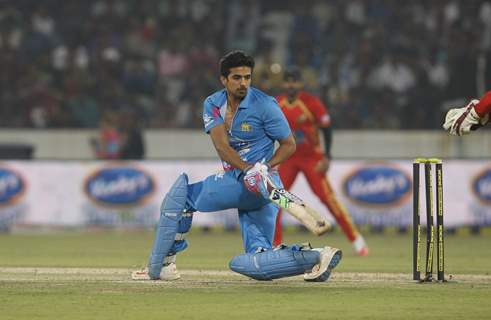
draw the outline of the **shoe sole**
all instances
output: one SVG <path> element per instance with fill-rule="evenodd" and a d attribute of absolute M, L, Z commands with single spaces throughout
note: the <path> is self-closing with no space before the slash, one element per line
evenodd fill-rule
<path fill-rule="evenodd" d="M 140 274 L 142 273 L 134 273 L 131 275 L 131 279 L 137 281 L 145 281 L 152 280 L 157 281 L 155 280 L 172 281 L 177 280 L 181 278 L 180 274 L 169 276 L 162 276 L 158 279 L 151 279 L 149 275 L 146 273 Z"/>
<path fill-rule="evenodd" d="M 147 272 L 137 271 L 133 271 L 131 275 L 131 279 L 136 281 L 153 280 L 160 280 L 160 278 L 154 279 L 150 277 L 150 276 Z"/>
<path fill-rule="evenodd" d="M 178 280 L 182 277 L 180 275 L 166 276 L 162 276 L 162 274 L 160 279 L 164 281 L 173 281 Z"/>
<path fill-rule="evenodd" d="M 137 275 L 132 274 L 131 277 L 132 280 L 139 281 L 148 280 L 152 280 L 148 275 L 148 274 L 143 275 L 135 274 Z"/>
<path fill-rule="evenodd" d="M 323 282 L 327 281 L 330 277 L 332 270 L 338 265 L 342 258 L 342 251 L 338 250 L 333 256 L 328 266 L 326 271 L 316 278 L 312 279 L 304 279 L 304 281 L 311 282 Z"/>

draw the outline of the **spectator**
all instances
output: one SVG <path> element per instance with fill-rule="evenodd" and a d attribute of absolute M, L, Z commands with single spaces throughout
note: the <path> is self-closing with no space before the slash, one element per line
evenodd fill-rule
<path fill-rule="evenodd" d="M 220 85 L 215 76 L 219 55 L 227 49 L 243 49 L 253 51 L 258 58 L 256 85 L 272 94 L 278 93 L 284 66 L 290 63 L 299 65 L 308 87 L 323 98 L 329 104 L 338 128 L 429 128 L 438 129 L 442 106 L 449 103 L 445 99 L 464 100 L 483 94 L 482 90 L 491 83 L 491 6 L 487 0 L 423 1 L 336 0 L 299 2 L 290 0 L 251 1 L 199 0 L 192 1 L 148 0 L 143 2 L 127 1 L 90 0 L 86 1 L 44 1 L 34 4 L 24 1 L 0 1 L 0 124 L 9 127 L 53 128 L 64 127 L 96 127 L 102 114 L 119 111 L 129 104 L 137 108 L 145 127 L 172 128 L 200 127 L 201 102 L 206 93 L 218 89 Z M 353 108 L 367 116 L 362 121 L 353 121 Z M 85 105 L 89 106 L 89 116 L 80 114 Z M 414 114 L 400 123 L 401 114 Z M 421 110 L 422 106 L 432 106 L 433 110 Z M 392 93 L 382 92 L 388 88 Z"/>
<path fill-rule="evenodd" d="M 100 122 L 99 137 L 91 139 L 91 143 L 97 158 L 100 159 L 117 159 L 120 157 L 121 147 L 121 136 L 118 130 L 118 119 L 115 113 L 106 112 L 102 117 Z"/>
<path fill-rule="evenodd" d="M 142 134 L 138 117 L 134 112 L 126 111 L 121 114 L 121 144 L 120 151 L 119 155 L 120 159 L 143 159 L 145 153 L 144 140 Z"/>

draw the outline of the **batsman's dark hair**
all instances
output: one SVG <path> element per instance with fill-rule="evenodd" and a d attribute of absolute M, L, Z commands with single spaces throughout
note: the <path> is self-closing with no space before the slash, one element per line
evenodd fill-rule
<path fill-rule="evenodd" d="M 228 53 L 221 58 L 219 63 L 220 69 L 220 75 L 226 77 L 230 74 L 230 69 L 232 68 L 245 66 L 251 68 L 251 70 L 254 68 L 255 64 L 253 57 L 240 50 L 236 50 Z"/>

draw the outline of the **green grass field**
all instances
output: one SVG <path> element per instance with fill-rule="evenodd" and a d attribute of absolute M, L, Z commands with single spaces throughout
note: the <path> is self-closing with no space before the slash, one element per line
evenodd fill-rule
<path fill-rule="evenodd" d="M 445 284 L 422 284 L 411 282 L 411 236 L 397 234 L 367 235 L 371 256 L 361 258 L 354 255 L 349 244 L 339 232 L 320 238 L 305 234 L 288 232 L 286 240 L 290 243 L 310 241 L 317 246 L 328 244 L 342 248 L 345 256 L 328 283 L 305 283 L 300 276 L 269 282 L 258 282 L 230 272 L 227 266 L 230 259 L 241 251 L 241 242 L 239 233 L 210 232 L 206 234 L 197 229 L 189 233 L 190 247 L 177 258 L 183 279 L 172 282 L 153 281 L 145 282 L 131 282 L 129 275 L 131 270 L 145 265 L 153 238 L 153 232 L 70 232 L 0 235 L 0 319 L 260 319 L 415 319 L 421 317 L 427 319 L 483 319 L 491 317 L 491 234 L 487 232 L 480 236 L 462 234 L 445 237 L 447 279 L 452 274 L 452 280 Z"/>

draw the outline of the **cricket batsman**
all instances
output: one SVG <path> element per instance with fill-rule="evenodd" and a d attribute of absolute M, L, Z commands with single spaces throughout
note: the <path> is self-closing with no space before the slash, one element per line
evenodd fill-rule
<path fill-rule="evenodd" d="M 350 215 L 336 197 L 330 183 L 326 177 L 326 173 L 329 167 L 331 157 L 330 153 L 332 136 L 331 120 L 325 106 L 318 98 L 303 91 L 304 84 L 299 69 L 293 67 L 285 71 L 283 87 L 286 93 L 277 97 L 277 101 L 286 117 L 295 138 L 297 147 L 294 155 L 280 164 L 279 173 L 285 188 L 289 191 L 300 171 L 306 177 L 311 189 L 334 217 L 346 236 L 353 245 L 355 252 L 360 256 L 368 256 L 368 248 L 364 239 L 352 222 Z M 282 242 L 282 214 L 280 210 L 277 219 L 274 243 L 276 245 Z M 320 131 L 324 136 L 324 150 L 322 150 L 319 135 Z"/>
<path fill-rule="evenodd" d="M 445 121 L 442 127 L 452 135 L 456 135 L 459 136 L 467 134 L 487 124 L 489 120 L 489 115 L 491 112 L 491 91 L 489 91 L 479 100 L 473 99 L 464 108 L 451 108 L 446 114 Z"/>
<path fill-rule="evenodd" d="M 272 247 L 276 217 L 278 209 L 269 199 L 269 184 L 282 187 L 279 175 L 273 168 L 287 159 L 295 150 L 295 143 L 288 124 L 275 99 L 250 86 L 255 62 L 252 57 L 240 51 L 234 51 L 225 55 L 220 61 L 220 80 L 225 88 L 205 98 L 203 115 L 204 129 L 210 136 L 214 146 L 223 164 L 224 172 L 207 177 L 202 181 L 190 184 L 186 173 L 181 174 L 165 196 L 161 208 L 161 213 L 147 269 L 131 273 L 134 280 L 174 280 L 180 277 L 176 267 L 176 255 L 188 246 L 185 236 L 190 229 L 192 222 L 192 213 L 196 211 L 209 212 L 234 208 L 238 209 L 244 252 L 232 258 L 228 266 L 234 271 L 257 280 L 269 280 L 303 274 L 305 281 L 325 281 L 329 279 L 332 270 L 341 260 L 342 254 L 340 250 L 332 247 L 312 248 L 308 245 L 299 245 Z M 274 146 L 276 140 L 280 146 L 275 151 Z"/>

